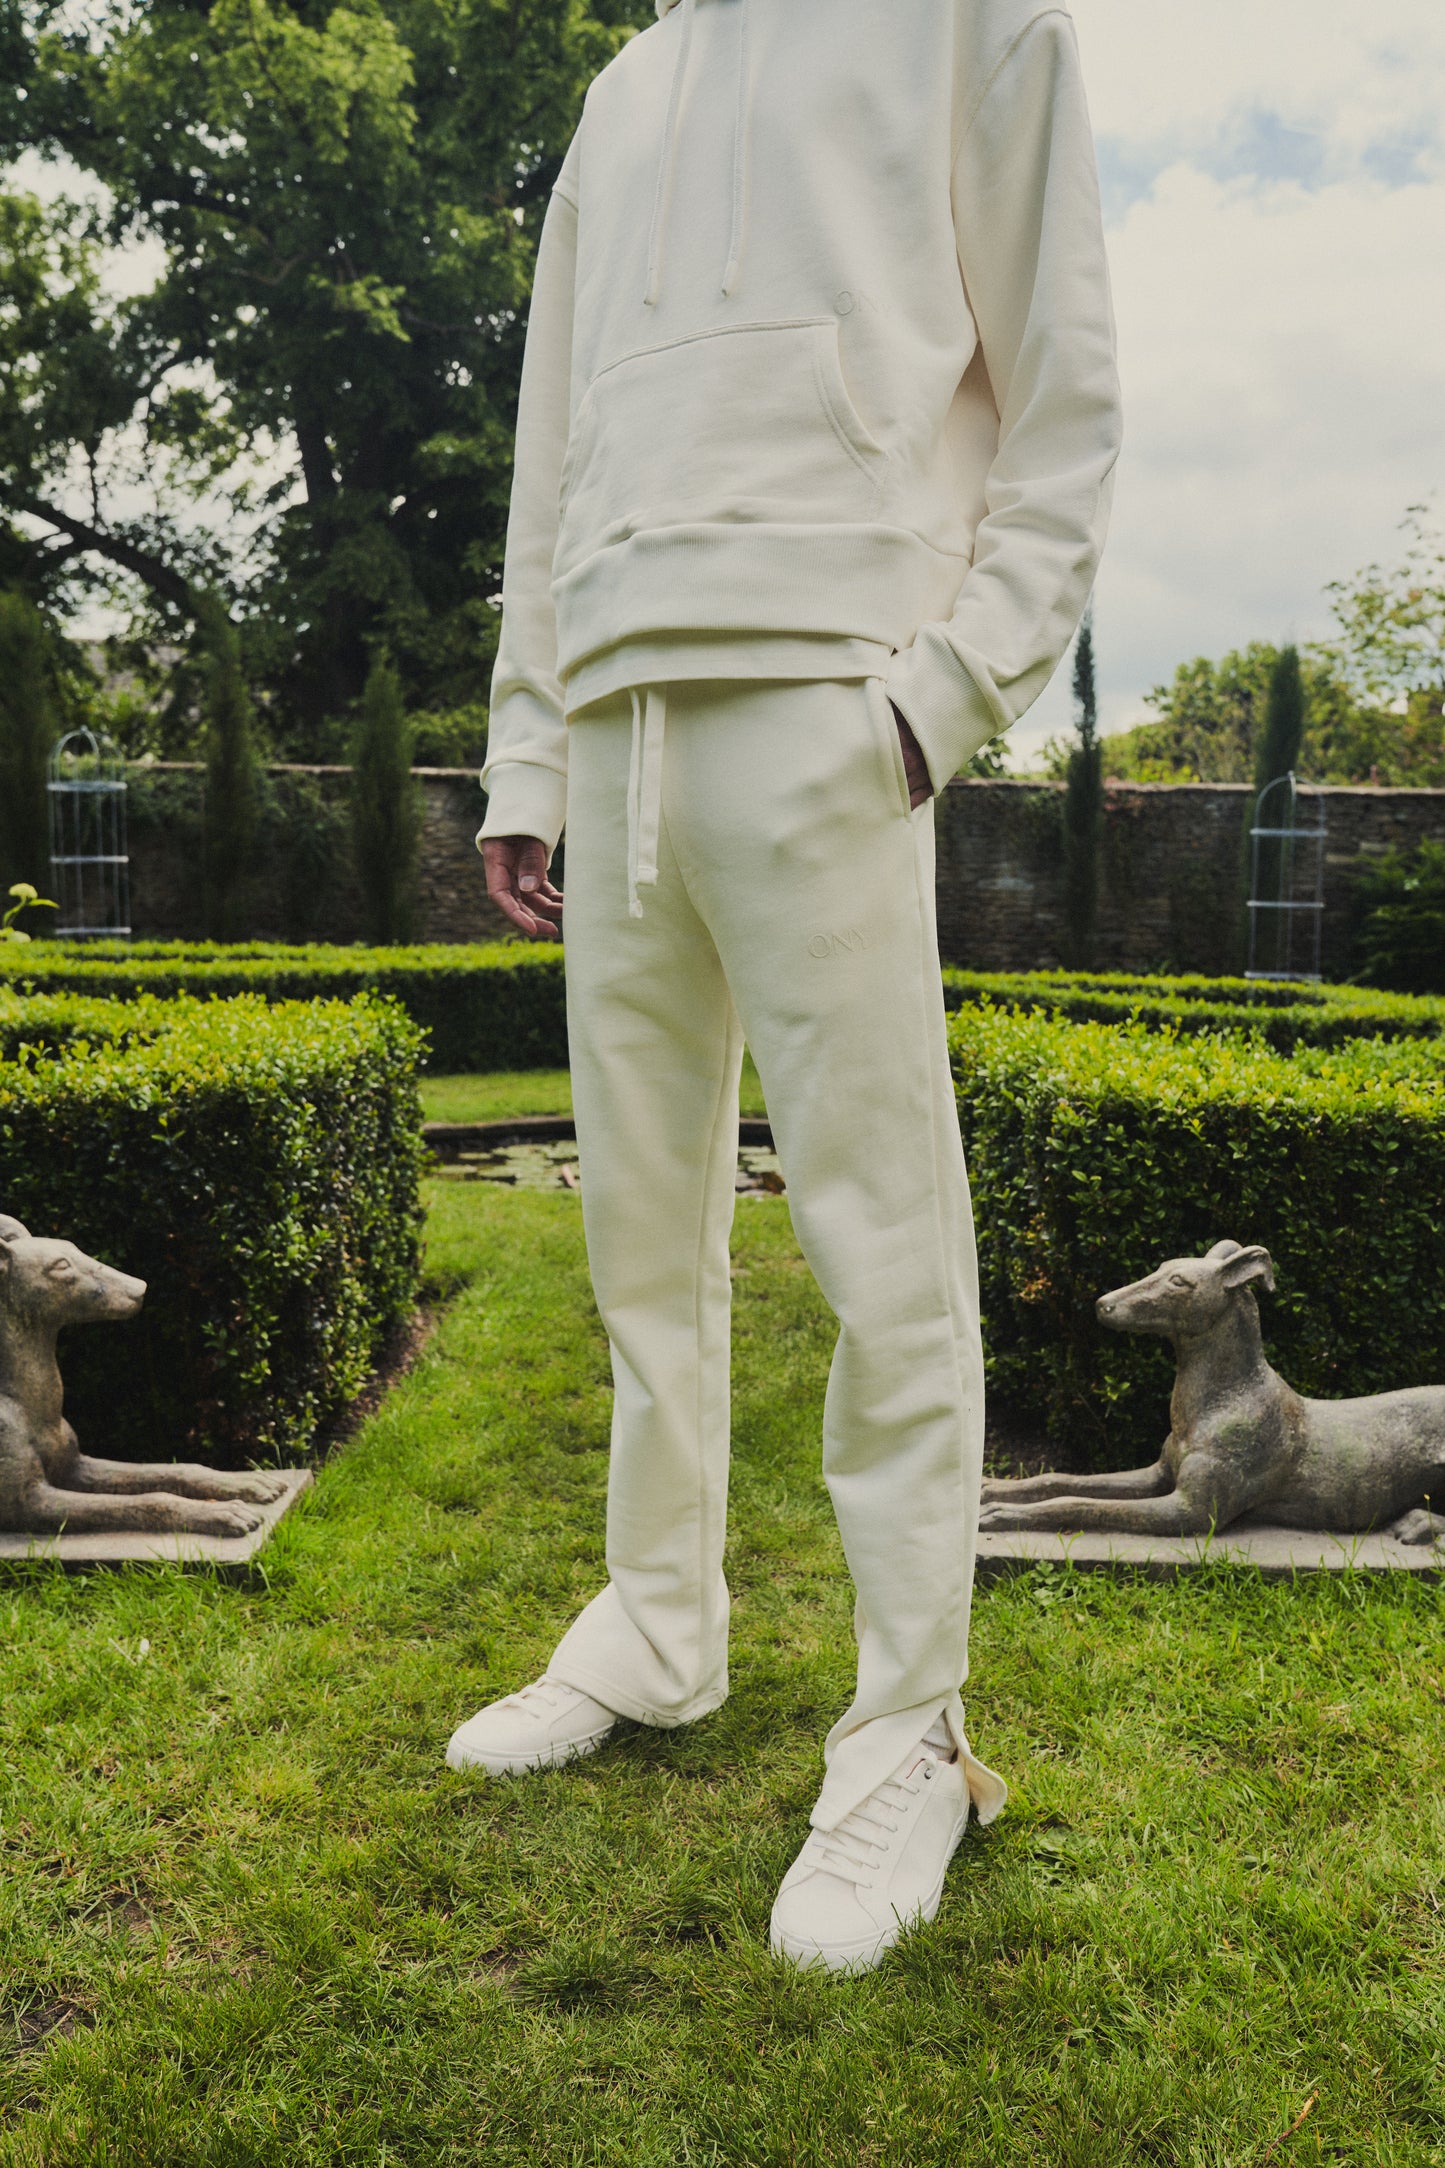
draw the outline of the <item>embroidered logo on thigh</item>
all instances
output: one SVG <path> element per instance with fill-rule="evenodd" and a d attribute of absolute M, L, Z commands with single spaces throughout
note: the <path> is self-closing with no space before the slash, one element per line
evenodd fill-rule
<path fill-rule="evenodd" d="M 808 956 L 816 960 L 825 960 L 838 953 L 862 954 L 868 945 L 862 932 L 855 928 L 849 928 L 841 932 L 830 932 L 818 931 L 808 936 L 806 944 Z"/>

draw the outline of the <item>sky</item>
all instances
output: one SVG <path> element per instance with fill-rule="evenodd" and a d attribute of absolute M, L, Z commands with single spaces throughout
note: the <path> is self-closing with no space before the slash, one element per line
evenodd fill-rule
<path fill-rule="evenodd" d="M 1433 498 L 1445 517 L 1445 0 L 1072 0 L 1097 140 L 1120 344 L 1126 430 L 1111 532 L 1095 595 L 1101 720 L 1106 732 L 1148 718 L 1143 696 L 1195 654 L 1219 655 L 1254 638 L 1310 640 L 1330 631 L 1325 583 L 1399 551 L 1398 524 L 1408 505 Z M 1067 659 L 1047 692 L 1005 741 L 1016 768 L 1071 723 Z M 155 274 L 147 251 L 112 275 L 134 291 Z"/>
<path fill-rule="evenodd" d="M 1106 732 L 1149 718 L 1141 699 L 1188 657 L 1221 654 L 1254 638 L 1311 640 L 1331 629 L 1324 583 L 1400 553 L 1399 522 L 1408 506 L 1432 497 L 1445 516 L 1445 4 L 1440 0 L 1072 0 L 1097 142 L 1119 337 L 1126 431 L 1110 537 L 1095 594 L 1101 721 Z M 1006 742 L 1015 767 L 1071 722 L 1067 664 Z"/>

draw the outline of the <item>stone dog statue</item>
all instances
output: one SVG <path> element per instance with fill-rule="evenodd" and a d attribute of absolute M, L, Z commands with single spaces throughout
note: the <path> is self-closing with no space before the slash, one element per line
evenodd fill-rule
<path fill-rule="evenodd" d="M 1445 1518 L 1426 1503 L 1445 1500 L 1445 1386 L 1423 1387 L 1340 1401 L 1305 1400 L 1270 1367 L 1263 1350 L 1254 1283 L 1275 1284 L 1267 1251 L 1221 1240 L 1201 1259 L 1171 1259 L 1146 1278 L 1099 1298 L 1097 1315 L 1111 1329 L 1164 1336 L 1174 1344 L 1178 1368 L 1170 1402 L 1171 1429 L 1158 1461 L 1151 1467 L 1121 1472 L 988 1480 L 983 1487 L 982 1529 L 1135 1532 L 1164 1536 L 1201 1535 L 1244 1519 L 1291 1528 L 1341 1533 L 1374 1530 L 1408 1543 L 1429 1543 L 1445 1535 Z"/>
<path fill-rule="evenodd" d="M 81 1453 L 74 1431 L 62 1415 L 62 1383 L 55 1350 L 61 1326 L 133 1317 L 141 1308 L 146 1284 L 98 1262 L 69 1241 L 32 1236 L 17 1220 L 0 1214 L 0 1529 L 23 1533 L 182 1532 L 224 1537 L 242 1536 L 259 1526 L 262 1507 L 283 1494 L 285 1478 L 271 1473 L 225 1473 L 197 1465 L 129 1463 L 95 1459 Z"/>

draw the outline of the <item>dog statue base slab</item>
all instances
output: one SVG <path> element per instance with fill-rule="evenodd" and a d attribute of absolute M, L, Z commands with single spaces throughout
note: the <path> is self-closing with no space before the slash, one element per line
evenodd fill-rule
<path fill-rule="evenodd" d="M 241 1536 L 136 1531 L 45 1534 L 0 1533 L 0 1564 L 43 1559 L 72 1572 L 103 1570 L 133 1563 L 209 1567 L 227 1574 L 243 1566 L 266 1546 L 277 1524 L 314 1480 L 309 1469 L 279 1470 L 285 1486 L 276 1498 L 259 1508 L 256 1526 Z"/>
<path fill-rule="evenodd" d="M 15 1219 L 0 1215 L 0 1531 L 17 1539 L 56 1538 L 73 1548 L 77 1539 L 186 1536 L 228 1543 L 260 1536 L 308 1479 L 306 1471 L 228 1472 L 193 1464 L 112 1462 L 82 1453 L 74 1431 L 63 1416 L 63 1391 L 56 1349 L 61 1327 L 134 1317 L 143 1302 L 146 1284 L 89 1257 L 70 1241 L 34 1236 Z M 128 1555 L 155 1555 L 144 1548 Z"/>

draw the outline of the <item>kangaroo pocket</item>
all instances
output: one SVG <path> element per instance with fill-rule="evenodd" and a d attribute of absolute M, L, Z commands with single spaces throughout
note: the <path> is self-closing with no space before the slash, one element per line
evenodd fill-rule
<path fill-rule="evenodd" d="M 595 376 L 578 408 L 563 469 L 561 530 L 555 570 L 560 577 L 597 549 L 646 528 L 696 522 L 830 522 L 869 518 L 877 505 L 884 457 L 853 408 L 840 368 L 836 321 L 820 318 L 757 323 L 692 335 L 625 355 Z"/>

